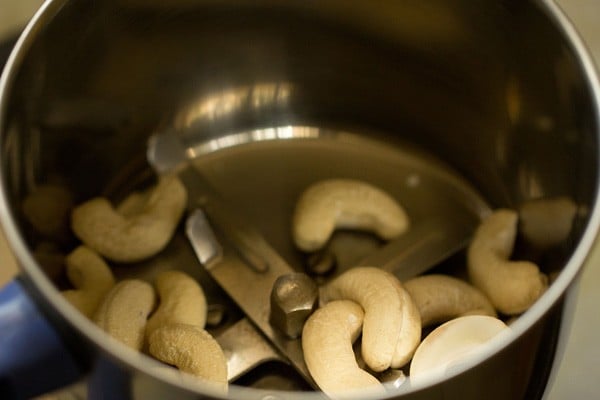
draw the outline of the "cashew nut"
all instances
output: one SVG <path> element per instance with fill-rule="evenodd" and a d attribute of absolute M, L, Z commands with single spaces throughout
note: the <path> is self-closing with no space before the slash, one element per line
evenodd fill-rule
<path fill-rule="evenodd" d="M 571 230 L 574 218 L 577 212 L 577 206 L 570 198 L 564 197 L 539 199 L 524 202 L 519 209 L 519 215 L 521 223 L 520 231 L 525 239 L 538 248 L 543 249 L 562 243 L 568 236 Z"/>
<path fill-rule="evenodd" d="M 468 250 L 468 269 L 470 281 L 486 295 L 497 310 L 508 315 L 513 315 L 521 313 L 528 309 L 543 293 L 547 287 L 547 278 L 534 263 L 526 261 L 508 261 L 513 249 L 517 231 L 517 213 L 507 209 L 499 209 L 487 217 L 478 228 Z"/>
<path fill-rule="evenodd" d="M 416 337 L 420 338 L 421 323 L 418 312 L 409 296 L 404 294 L 404 290 L 395 276 L 383 270 L 373 267 L 357 267 L 346 271 L 323 288 L 322 297 L 324 302 L 335 300 L 353 300 L 362 306 L 365 311 L 361 351 L 364 361 L 374 371 L 379 372 L 391 367 L 398 368 L 403 363 L 407 362 L 418 344 Z M 399 340 L 402 338 L 413 338 L 410 340 Z"/>
<path fill-rule="evenodd" d="M 45 236 L 54 238 L 59 237 L 64 237 L 68 231 L 68 216 L 73 204 L 73 200 L 71 192 L 63 186 L 52 184 L 45 184 L 39 186 L 24 199 L 22 206 L 23 213 L 35 230 Z"/>
<path fill-rule="evenodd" d="M 153 331 L 161 326 L 174 323 L 182 323 L 197 326 L 200 328 L 204 328 L 206 322 L 207 312 L 207 304 L 205 295 L 201 286 L 191 276 L 179 271 L 166 271 L 161 273 L 157 276 L 155 284 L 160 298 L 160 303 L 157 309 L 152 315 L 148 321 L 146 328 L 146 334 L 148 338 Z"/>
<path fill-rule="evenodd" d="M 309 252 L 323 247 L 336 228 L 356 229 L 371 231 L 375 233 L 383 239 L 387 240 L 397 237 L 409 228 L 409 219 L 401 206 L 389 195 L 377 187 L 362 181 L 347 179 L 332 179 L 315 183 L 304 191 L 297 202 L 293 218 L 293 235 L 295 243 L 300 249 Z"/>
<path fill-rule="evenodd" d="M 159 360 L 176 367 L 181 371 L 189 373 L 206 380 L 209 384 L 222 391 L 227 391 L 227 360 L 218 342 L 205 330 L 197 326 L 178 323 L 174 323 L 159 327 L 152 332 L 149 337 L 149 353 Z"/>
<path fill-rule="evenodd" d="M 160 178 L 157 186 L 149 193 L 132 201 L 137 204 L 121 207 L 125 214 L 118 213 L 106 198 L 98 197 L 84 203 L 75 208 L 72 213 L 72 228 L 76 235 L 86 244 L 107 258 L 117 262 L 132 262 L 139 261 L 154 255 L 160 251 L 167 245 L 174 233 L 186 205 L 187 195 L 185 188 L 175 176 Z M 142 205 L 140 199 L 144 200 Z"/>
<path fill-rule="evenodd" d="M 302 345 L 305 362 L 311 375 L 321 390 L 331 398 L 342 398 L 346 396 L 357 396 L 357 389 L 366 390 L 375 394 L 381 394 L 385 392 L 383 386 L 376 378 L 358 366 L 353 349 L 352 344 L 360 334 L 364 313 L 361 307 L 352 301 L 344 300 L 330 302 L 313 313 L 305 323 L 302 334 Z"/>
<path fill-rule="evenodd" d="M 116 212 L 126 218 L 132 217 L 136 215 L 144 212 L 144 208 L 150 198 L 152 194 L 152 190 L 148 190 L 143 192 L 135 192 L 131 193 L 120 202 L 116 207 Z"/>
<path fill-rule="evenodd" d="M 144 281 L 132 279 L 119 282 L 113 288 L 105 297 L 95 314 L 94 320 L 97 325 L 111 336 L 130 347 L 137 350 L 142 350 L 144 343 L 144 334 L 148 316 L 154 307 L 156 299 L 156 295 L 152 286 Z"/>
<path fill-rule="evenodd" d="M 446 275 L 432 274 L 417 277 L 404 282 L 403 286 L 410 295 L 419 311 L 423 327 L 444 322 L 457 317 L 467 315 L 481 315 L 496 316 L 495 309 L 485 295 L 473 286 L 462 280 Z"/>
<path fill-rule="evenodd" d="M 412 360 L 409 373 L 411 382 L 415 383 L 427 379 L 433 379 L 444 376 L 459 367 L 471 361 L 473 357 L 485 349 L 486 343 L 501 332 L 509 332 L 509 328 L 499 319 L 488 316 L 473 315 L 453 319 L 441 325 L 431 332 L 421 343 L 417 349 Z"/>
<path fill-rule="evenodd" d="M 399 337 L 391 364 L 391 368 L 401 368 L 410 361 L 416 349 L 421 341 L 421 328 L 422 324 L 419 310 L 408 292 L 394 276 L 393 280 L 402 302 L 402 323 Z"/>
<path fill-rule="evenodd" d="M 91 318 L 104 297 L 111 289 L 116 284 L 111 270 L 102 258 L 92 250 L 84 246 L 79 246 L 65 258 L 67 278 L 76 289 L 63 291 L 62 293 L 66 300 L 68 301 L 87 317 Z"/>

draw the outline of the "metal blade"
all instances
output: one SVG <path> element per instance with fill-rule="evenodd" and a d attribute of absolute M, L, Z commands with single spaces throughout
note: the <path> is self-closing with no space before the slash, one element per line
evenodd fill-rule
<path fill-rule="evenodd" d="M 287 360 L 274 350 L 270 343 L 258 332 L 253 324 L 247 318 L 243 318 L 237 322 L 216 338 L 224 352 L 227 359 L 228 371 L 228 380 L 231 382 L 242 376 L 256 367 L 268 361 L 278 360 L 287 363 Z"/>
<path fill-rule="evenodd" d="M 305 364 L 300 339 L 291 339 L 273 327 L 269 322 L 270 308 L 270 296 L 273 285 L 278 277 L 294 271 L 246 220 L 215 194 L 202 176 L 194 167 L 190 166 L 181 171 L 179 175 L 187 190 L 191 208 L 196 207 L 188 219 L 186 233 L 199 259 L 205 260 L 204 264 L 208 272 L 244 312 L 247 317 L 289 361 L 306 381 L 317 388 Z M 214 226 L 226 240 L 231 241 L 231 246 L 207 245 L 206 227 Z M 221 248 L 220 257 L 210 258 L 209 254 L 216 254 L 214 248 Z"/>
<path fill-rule="evenodd" d="M 359 265 L 377 266 L 392 273 L 402 281 L 407 280 L 423 273 L 466 247 L 470 241 L 476 226 L 476 221 L 460 220 L 456 217 L 445 215 L 428 219 L 412 226 L 410 230 L 403 235 L 389 242 L 374 252 L 361 259 Z"/>
<path fill-rule="evenodd" d="M 294 271 L 245 218 L 239 211 L 227 205 L 198 170 L 188 162 L 184 147 L 175 135 L 163 134 L 151 138 L 148 150 L 148 159 L 158 173 L 177 170 L 180 178 L 188 191 L 190 215 L 187 222 L 186 233 L 199 260 L 216 281 L 238 305 L 247 316 L 216 338 L 228 354 L 229 379 L 233 380 L 267 360 L 288 361 L 310 385 L 317 388 L 305 364 L 300 340 L 290 338 L 272 326 L 269 320 L 270 312 L 270 294 L 276 279 Z M 377 266 L 395 274 L 401 280 L 409 279 L 424 272 L 466 246 L 478 221 L 466 221 L 450 215 L 444 215 L 417 223 L 405 234 L 366 256 L 357 264 Z M 220 240 L 227 243 L 220 243 L 211 228 L 218 230 Z"/>

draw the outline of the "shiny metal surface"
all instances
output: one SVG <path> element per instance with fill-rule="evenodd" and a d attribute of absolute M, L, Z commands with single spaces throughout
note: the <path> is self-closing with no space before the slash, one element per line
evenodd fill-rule
<path fill-rule="evenodd" d="M 253 324 L 247 319 L 243 318 L 237 322 L 231 327 L 216 338 L 223 349 L 227 358 L 228 364 L 228 380 L 232 382 L 250 371 L 256 367 L 269 361 L 278 361 L 283 363 L 287 362 L 264 338 L 257 330 Z"/>
<path fill-rule="evenodd" d="M 490 395 L 499 398 L 521 398 L 530 394 L 536 355 L 547 352 L 541 333 L 553 322 L 551 313 L 579 271 L 594 238 L 599 216 L 596 208 L 598 149 L 598 87 L 589 60 L 551 2 L 480 2 L 456 1 L 408 2 L 380 1 L 375 8 L 370 2 L 323 1 L 316 4 L 297 1 L 204 1 L 140 2 L 131 0 L 110 2 L 50 1 L 19 47 L 19 53 L 9 62 L 10 70 L 1 80 L 0 117 L 3 182 L 1 215 L 11 244 L 40 297 L 59 321 L 74 330 L 88 353 L 103 352 L 133 376 L 133 394 L 147 388 L 180 390 L 183 397 L 192 398 L 205 388 L 151 371 L 148 360 L 109 345 L 92 325 L 72 312 L 27 251 L 36 240 L 20 216 L 18 203 L 32 187 L 57 175 L 66 180 L 80 200 L 98 192 L 140 151 L 150 132 L 187 109 L 192 110 L 179 120 L 187 130 L 183 139 L 196 143 L 198 136 L 209 139 L 231 132 L 298 122 L 320 126 L 368 127 L 385 134 L 386 143 L 411 142 L 443 159 L 469 180 L 494 205 L 514 206 L 530 198 L 563 195 L 572 197 L 581 210 L 576 228 L 560 260 L 565 267 L 544 298 L 516 323 L 511 343 L 501 343 L 477 369 L 478 380 L 469 379 L 469 372 L 428 388 L 412 388 L 411 398 L 444 397 L 478 398 L 478 394 L 498 383 Z M 265 393 L 240 391 L 232 390 L 231 397 L 262 398 Z M 520 365 L 519 372 L 506 371 L 506 365 Z"/>
<path fill-rule="evenodd" d="M 229 355 L 230 381 L 269 360 L 292 363 L 306 380 L 308 375 L 301 356 L 299 337 L 305 320 L 318 304 L 318 289 L 315 282 L 303 273 L 293 272 L 292 266 L 278 266 L 283 263 L 280 256 L 273 258 L 274 250 L 237 210 L 223 201 L 197 169 L 185 167 L 186 159 L 182 150 L 177 157 L 171 150 L 178 147 L 165 137 L 151 137 L 148 153 L 154 169 L 165 171 L 179 167 L 179 173 L 188 190 L 191 214 L 186 221 L 186 235 L 196 255 L 208 272 L 284 355 L 273 358 L 274 350 L 265 353 L 264 348 L 269 346 L 249 321 L 244 318 L 219 335 L 217 339 Z M 356 265 L 377 265 L 395 274 L 401 279 L 408 279 L 433 267 L 465 247 L 478 221 L 474 216 L 459 218 L 463 210 L 454 207 L 436 218 L 426 217 L 423 222 L 418 221 L 409 232 L 383 246 L 378 243 L 373 246 L 371 237 L 349 232 L 341 232 L 332 240 L 339 254 L 337 270 L 329 274 L 329 279 Z M 468 198 L 469 188 L 464 188 L 464 198 L 458 202 L 461 208 L 470 203 L 478 204 L 482 213 L 489 210 L 478 198 Z M 422 173 L 423 186 L 427 186 L 427 171 L 420 169 L 420 164 L 415 162 L 406 166 L 413 174 Z M 289 127 L 289 138 L 306 138 L 294 132 L 305 132 L 305 128 Z M 220 244 L 211 227 L 211 221 L 222 235 L 225 245 Z M 265 307 L 268 284 L 272 284 L 269 307 Z M 236 163 L 241 157 L 237 152 L 225 160 Z M 446 186 L 457 192 L 456 182 L 452 179 Z M 247 348 L 239 355 L 235 355 L 244 346 L 256 345 L 256 349 Z M 265 136 L 256 131 L 254 135 L 259 143 Z M 256 191 L 269 191 L 265 186 L 256 184 Z M 228 248 L 230 244 L 239 256 L 239 260 Z M 258 203 L 265 203 L 270 198 L 268 194 Z M 429 194 L 443 197 L 447 194 L 440 192 Z M 255 274 L 248 277 L 247 269 Z M 320 282 L 326 282 L 325 277 L 321 277 Z M 208 216 L 200 208 L 206 209 Z M 268 322 L 274 329 L 269 329 Z"/>
<path fill-rule="evenodd" d="M 292 339 L 296 339 L 300 337 L 305 323 L 308 318 L 319 306 L 319 291 L 316 282 L 310 278 L 307 274 L 298 272 L 279 276 L 276 280 L 271 290 L 270 303 L 270 315 L 269 317 L 271 324 Z"/>
<path fill-rule="evenodd" d="M 244 317 L 217 337 L 228 359 L 228 379 L 232 381 L 257 366 L 271 360 L 276 360 L 292 364 L 310 384 L 314 384 L 303 360 L 300 342 L 296 340 L 298 335 L 290 335 L 290 329 L 298 329 L 305 318 L 300 321 L 296 318 L 293 324 L 288 324 L 287 311 L 277 305 L 286 304 L 278 298 L 274 303 L 272 294 L 269 308 L 265 303 L 267 294 L 265 285 L 272 284 L 272 290 L 278 287 L 278 283 L 282 277 L 290 275 L 292 268 L 284 264 L 282 269 L 279 255 L 274 263 L 272 258 L 263 259 L 263 254 L 253 252 L 251 257 L 246 257 L 243 250 L 254 249 L 252 243 L 248 243 L 248 236 L 244 236 L 241 259 L 232 254 L 231 249 L 223 254 L 222 247 L 216 239 L 205 214 L 198 208 L 187 219 L 187 227 L 202 227 L 202 229 L 187 229 L 186 234 L 199 260 L 211 275 L 245 312 L 252 322 Z M 241 249 L 236 239 L 240 234 L 237 226 L 231 227 L 231 219 L 221 220 L 222 214 L 211 213 L 212 221 L 217 221 L 217 227 L 225 231 L 225 238 L 234 239 L 234 249 Z M 316 305 L 318 294 L 316 284 L 314 290 L 315 299 L 308 309 L 307 317 Z M 188 190 L 193 195 L 198 195 L 197 185 L 190 187 L 188 178 Z M 244 273 L 247 269 L 257 274 L 250 281 Z M 272 345 L 283 352 L 284 356 L 279 355 Z M 266 341 L 256 327 L 272 342 Z M 206 204 L 216 200 L 213 198 L 202 202 Z M 223 277 L 223 270 L 232 272 Z M 215 248 L 219 249 L 217 258 L 215 254 Z M 268 253 L 274 253 L 271 248 Z"/>
<path fill-rule="evenodd" d="M 217 240 L 213 231 L 204 213 L 201 209 L 197 209 L 189 216 L 186 222 L 186 236 L 190 238 L 190 242 L 199 261 L 204 265 L 217 261 L 222 255 L 222 248 Z"/>
<path fill-rule="evenodd" d="M 459 220 L 455 214 L 450 214 L 428 219 L 411 228 L 410 232 L 388 243 L 379 250 L 369 253 L 355 265 L 374 265 L 392 273 L 402 281 L 410 279 L 427 271 L 467 247 L 477 226 L 471 221 Z"/>

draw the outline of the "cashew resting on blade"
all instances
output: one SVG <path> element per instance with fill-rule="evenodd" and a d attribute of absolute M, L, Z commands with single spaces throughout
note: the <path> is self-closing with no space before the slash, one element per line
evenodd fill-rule
<path fill-rule="evenodd" d="M 547 287 L 547 276 L 539 271 L 538 266 L 531 262 L 525 261 L 510 261 L 517 232 L 517 212 L 506 209 L 498 209 L 485 219 L 478 228 L 469 247 L 467 256 L 469 277 L 473 284 L 485 294 L 497 310 L 506 315 L 515 315 L 525 311 L 543 294 Z"/>
<path fill-rule="evenodd" d="M 218 342 L 205 330 L 197 326 L 176 323 L 160 326 L 149 335 L 149 352 L 155 358 L 168 364 L 176 366 L 181 371 L 186 372 L 206 380 L 208 384 L 221 391 L 227 391 L 227 360 Z"/>
<path fill-rule="evenodd" d="M 495 309 L 482 292 L 466 282 L 457 278 L 440 274 L 432 274 L 412 278 L 402 284 L 411 297 L 419 311 L 423 327 L 444 322 L 457 317 L 467 315 L 481 315 L 496 316 Z"/>
<path fill-rule="evenodd" d="M 348 300 L 340 300 L 330 302 L 313 313 L 304 325 L 302 335 L 302 345 L 305 362 L 311 375 L 321 390 L 327 395 L 332 398 L 356 397 L 360 390 L 374 394 L 381 394 L 385 393 L 383 386 L 376 378 L 358 366 L 353 349 L 352 344 L 360 334 L 364 313 L 360 305 Z"/>
<path fill-rule="evenodd" d="M 148 321 L 146 328 L 146 334 L 149 338 L 153 331 L 161 326 L 174 323 L 183 323 L 196 326 L 203 329 L 206 322 L 207 312 L 207 304 L 205 295 L 203 289 L 194 278 L 180 271 L 164 271 L 158 275 L 155 282 L 160 301 L 158 308 L 152 315 Z"/>
<path fill-rule="evenodd" d="M 81 204 L 73 210 L 71 217 L 72 228 L 78 238 L 87 245 L 108 259 L 118 262 L 136 262 L 155 255 L 167 245 L 174 233 L 186 205 L 187 193 L 182 183 L 174 176 L 160 178 L 156 187 L 152 188 L 150 192 L 141 197 L 137 193 L 134 200 L 124 200 L 129 205 L 121 207 L 123 214 L 116 210 L 106 198 L 98 197 Z"/>
<path fill-rule="evenodd" d="M 297 202 L 293 218 L 293 237 L 296 244 L 303 251 L 313 251 L 323 247 L 336 228 L 354 229 L 371 231 L 385 240 L 393 239 L 406 231 L 409 226 L 409 219 L 404 210 L 392 197 L 382 190 L 370 184 L 358 180 L 346 179 L 332 179 L 315 183 L 304 191 Z"/>
<path fill-rule="evenodd" d="M 473 315 L 453 319 L 441 325 L 431 332 L 421 343 L 417 349 L 411 362 L 410 371 L 410 380 L 413 384 L 428 379 L 440 378 L 452 372 L 452 370 L 466 364 L 485 349 L 485 345 L 495 336 L 504 332 L 509 332 L 509 328 L 499 319 L 488 316 Z"/>
<path fill-rule="evenodd" d="M 151 285 L 141 280 L 132 279 L 122 281 L 116 284 L 112 289 L 105 297 L 95 314 L 94 321 L 97 325 L 111 336 L 128 346 L 137 350 L 141 350 L 144 345 L 145 329 L 148 316 L 154 308 L 156 297 L 155 291 Z"/>
<path fill-rule="evenodd" d="M 68 255 L 65 259 L 67 277 L 75 289 L 62 291 L 62 294 L 68 301 L 87 317 L 91 318 L 102 300 L 115 284 L 115 280 L 110 268 L 100 256 L 92 250 L 84 246 L 79 246 Z"/>
<path fill-rule="evenodd" d="M 323 288 L 321 297 L 324 302 L 335 300 L 353 300 L 362 306 L 365 312 L 362 336 L 362 344 L 361 349 L 363 358 L 367 365 L 375 372 L 380 372 L 390 367 L 399 368 L 410 359 L 419 342 L 421 333 L 421 326 L 419 314 L 410 297 L 404 290 L 395 276 L 383 270 L 373 267 L 357 267 L 346 271 Z"/>

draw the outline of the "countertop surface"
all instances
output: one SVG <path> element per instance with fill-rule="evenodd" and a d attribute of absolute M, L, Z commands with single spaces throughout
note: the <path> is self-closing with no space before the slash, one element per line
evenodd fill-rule
<path fill-rule="evenodd" d="M 600 280 L 600 239 L 592 252 L 583 272 L 571 329 L 564 355 L 555 379 L 546 395 L 546 400 L 579 399 L 591 399 L 600 397 L 600 380 L 598 374 L 600 370 L 600 319 L 596 308 L 600 305 L 600 291 L 595 286 Z M 556 0 L 573 22 L 600 66 L 600 4 L 600 0 Z M 42 2 L 38 0 L 0 0 L 0 39 L 17 32 Z M 16 274 L 17 265 L 0 230 L 0 286 Z"/>

